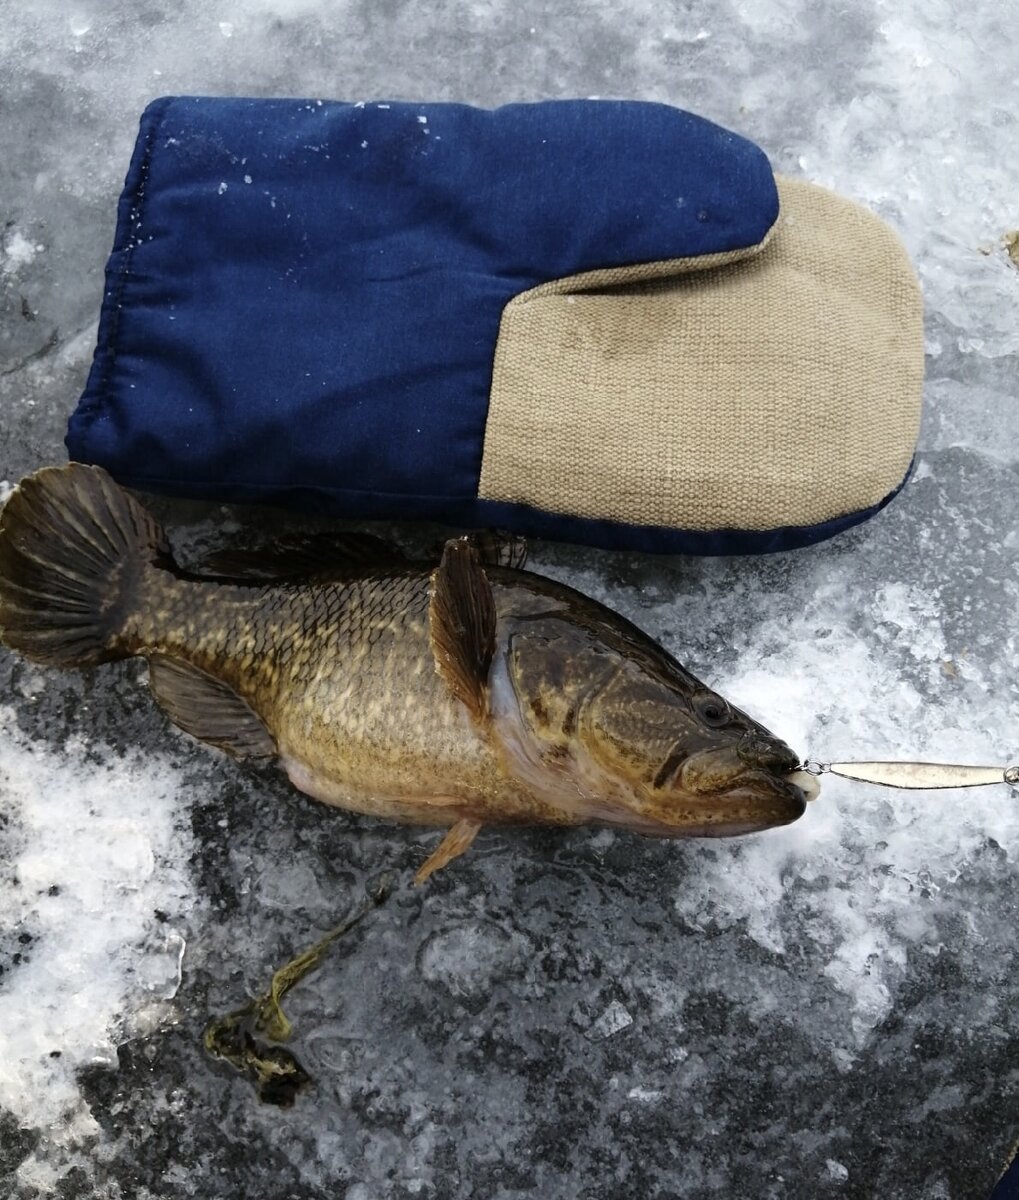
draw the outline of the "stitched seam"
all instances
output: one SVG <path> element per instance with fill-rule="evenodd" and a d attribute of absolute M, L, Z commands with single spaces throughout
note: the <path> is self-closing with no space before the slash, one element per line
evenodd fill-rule
<path fill-rule="evenodd" d="M 382 499 L 435 501 L 443 503 L 473 503 L 478 497 L 468 492 L 452 494 L 392 492 L 369 488 L 350 488 L 294 482 L 280 483 L 239 480 L 205 480 L 183 479 L 179 476 L 169 477 L 141 475 L 123 472 L 116 468 L 108 465 L 103 468 L 110 472 L 122 485 L 144 491 L 147 484 L 170 487 L 175 489 L 218 488 L 247 488 L 253 490 L 272 492 L 288 491 L 325 493 L 331 495 L 345 495 L 382 498 Z M 188 496 L 192 499 L 201 499 L 201 496 Z M 218 500 L 214 503 L 227 503 L 230 501 Z"/>
<path fill-rule="evenodd" d="M 748 246 L 696 255 L 674 257 L 614 267 L 594 269 L 545 281 L 512 297 L 504 308 L 514 308 L 549 295 L 567 295 L 608 290 L 621 285 L 653 282 L 695 272 L 711 270 L 752 259 L 768 247 L 781 222 L 781 211 L 760 241 Z"/>
<path fill-rule="evenodd" d="M 193 493 L 192 489 L 246 488 L 254 491 L 270 493 L 294 491 L 390 500 L 438 502 L 444 504 L 476 503 L 526 509 L 558 518 L 590 524 L 607 524 L 667 532 L 676 530 L 693 533 L 768 533 L 780 529 L 809 530 L 862 513 L 869 514 L 877 512 L 905 486 L 914 471 L 916 460 L 915 453 L 900 481 L 880 498 L 863 506 L 845 510 L 812 523 L 770 527 L 766 529 L 746 529 L 736 526 L 722 526 L 699 529 L 662 524 L 636 522 L 608 517 L 584 517 L 551 509 L 524 501 L 505 501 L 482 497 L 441 495 L 430 493 L 404 493 L 309 484 L 303 485 L 240 481 L 182 480 L 178 477 L 145 476 L 117 471 L 116 478 L 121 485 L 144 492 L 154 487 L 159 494 L 161 488 L 187 489 L 185 493 L 176 492 L 176 498 L 219 503 L 249 504 L 258 502 L 229 500 L 221 498 L 209 499 Z"/>
<path fill-rule="evenodd" d="M 87 410 L 87 422 L 90 426 L 97 417 L 105 399 L 117 361 L 117 339 L 120 328 L 123 297 L 138 241 L 138 231 L 143 222 L 148 180 L 155 142 L 162 129 L 169 103 L 160 111 L 158 120 L 148 131 L 134 186 L 134 195 L 126 222 L 126 242 L 123 260 L 105 305 L 110 320 L 102 349 L 104 365 L 93 399 Z"/>

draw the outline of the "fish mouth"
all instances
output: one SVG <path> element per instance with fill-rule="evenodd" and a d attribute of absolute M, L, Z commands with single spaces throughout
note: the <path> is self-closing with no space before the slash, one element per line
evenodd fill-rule
<path fill-rule="evenodd" d="M 754 759 L 735 748 L 706 750 L 692 756 L 683 764 L 675 784 L 706 810 L 714 809 L 708 834 L 720 836 L 752 832 L 791 823 L 803 815 L 809 802 L 816 798 L 820 790 L 817 779 L 802 769 L 800 760 L 783 746 L 782 751 Z"/>
<path fill-rule="evenodd" d="M 820 792 L 820 786 L 816 777 L 805 770 L 799 757 L 783 742 L 769 734 L 750 732 L 736 745 L 736 756 L 749 767 L 761 769 L 798 791 L 805 804 L 816 799 Z"/>
<path fill-rule="evenodd" d="M 648 835 L 671 838 L 718 838 L 745 835 L 790 824 L 803 815 L 807 805 L 819 792 L 817 780 L 797 765 L 793 770 L 783 759 L 784 770 L 749 765 L 730 748 L 702 750 L 684 762 L 663 786 L 646 795 L 640 809 L 609 807 L 601 814 L 602 821 Z"/>
<path fill-rule="evenodd" d="M 799 777 L 797 772 L 778 774 L 759 769 L 752 769 L 731 780 L 729 785 L 716 793 L 721 803 L 731 802 L 744 807 L 747 812 L 759 811 L 761 828 L 794 821 L 804 814 L 807 804 L 813 797 L 809 788 Z"/>

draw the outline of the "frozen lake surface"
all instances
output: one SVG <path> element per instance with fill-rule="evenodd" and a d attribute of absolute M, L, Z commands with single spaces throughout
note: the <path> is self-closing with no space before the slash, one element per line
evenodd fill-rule
<path fill-rule="evenodd" d="M 986 1195 L 1019 1128 L 1014 1086 L 1019 1040 L 1017 953 L 1019 810 L 1006 788 L 905 796 L 833 780 L 797 826 L 733 842 L 662 844 L 604 831 L 483 833 L 472 852 L 419 893 L 403 888 L 291 996 L 295 1053 L 316 1080 L 289 1111 L 259 1106 L 248 1083 L 209 1062 L 199 1045 L 204 1021 L 263 986 L 271 967 L 342 918 L 380 868 L 414 869 L 435 835 L 329 812 L 291 789 L 274 771 L 238 767 L 170 728 L 150 700 L 137 662 L 75 674 L 40 669 L 0 652 L 0 1193 L 14 1197 L 229 1197 L 615 1200 L 634 1196 L 971 1200 Z M 0 19 L 0 500 L 26 471 L 64 459 L 63 430 L 89 366 L 116 206 L 140 110 L 156 94 L 185 93 L 499 102 L 586 94 L 654 99 L 691 109 L 758 140 L 780 172 L 809 177 L 873 208 L 899 232 L 915 261 L 927 302 L 927 406 L 917 472 L 900 499 L 865 527 L 812 550 L 760 560 L 659 560 L 537 544 L 531 565 L 600 598 L 650 632 L 698 674 L 805 752 L 821 758 L 920 757 L 1005 764 L 1019 756 L 1019 437 L 1019 274 L 1003 240 L 1019 227 L 1019 26 L 1005 4 L 778 0 L 595 3 L 224 0 L 219 4 L 33 0 Z M 161 507 L 184 547 L 222 537 L 244 514 Z"/>

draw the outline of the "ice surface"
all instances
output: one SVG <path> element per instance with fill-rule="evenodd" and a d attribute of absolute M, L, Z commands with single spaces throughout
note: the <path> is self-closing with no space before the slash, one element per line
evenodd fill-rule
<path fill-rule="evenodd" d="M 123 1197 L 563 1198 L 876 1196 L 968 1200 L 985 1195 L 1019 1124 L 1010 1072 L 1019 1051 L 1016 796 L 1002 787 L 950 795 L 893 793 L 831 779 L 798 825 L 735 842 L 662 844 L 604 831 L 487 833 L 425 892 L 398 891 L 287 1002 L 299 1033 L 293 1049 L 317 1082 L 290 1114 L 256 1108 L 249 1086 L 211 1066 L 199 1050 L 203 1022 L 265 984 L 270 968 L 343 917 L 377 869 L 418 865 L 435 836 L 333 814 L 294 794 L 274 772 L 241 769 L 168 729 L 144 693 L 144 674 L 129 665 L 79 675 L 43 671 L 0 657 L 0 1194 Z M 813 757 L 1015 761 L 1019 723 L 1016 614 L 1019 609 L 1019 275 L 1004 241 L 1019 226 L 1018 23 L 1000 3 L 776 0 L 595 3 L 229 0 L 213 5 L 39 0 L 6 10 L 0 29 L 0 501 L 23 472 L 63 458 L 62 429 L 87 372 L 117 200 L 142 105 L 167 91 L 487 103 L 565 95 L 637 96 L 688 107 L 757 139 L 779 170 L 817 180 L 865 203 L 894 225 L 913 257 L 927 298 L 927 407 L 916 473 L 901 499 L 868 526 L 811 551 L 757 561 L 678 561 L 537 546 L 533 564 L 620 609 L 711 682 Z M 169 513 L 192 541 L 210 540 L 232 515 L 188 509 Z"/>

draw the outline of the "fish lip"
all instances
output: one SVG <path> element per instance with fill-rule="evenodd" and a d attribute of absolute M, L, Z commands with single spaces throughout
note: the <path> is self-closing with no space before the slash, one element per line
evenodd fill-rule
<path fill-rule="evenodd" d="M 785 794 L 805 797 L 807 789 L 794 778 L 801 771 L 800 760 L 791 753 L 774 762 L 748 761 L 738 746 L 705 749 L 691 755 L 682 763 L 675 779 L 683 789 L 693 794 L 706 795 L 714 792 L 742 790 L 763 784 L 777 786 Z"/>
<path fill-rule="evenodd" d="M 687 799 L 698 802 L 717 800 L 723 808 L 730 806 L 735 810 L 732 816 L 719 819 L 705 818 L 702 824 L 689 821 L 677 825 L 645 815 L 637 822 L 630 820 L 624 823 L 626 827 L 654 836 L 676 838 L 725 838 L 759 833 L 793 823 L 803 816 L 807 805 L 807 797 L 803 788 L 783 776 L 757 768 L 745 770 L 722 787 L 687 791 Z"/>
<path fill-rule="evenodd" d="M 724 749 L 705 750 L 688 758 L 679 771 L 677 781 L 684 790 L 700 799 L 705 799 L 714 795 L 751 806 L 756 802 L 770 812 L 759 821 L 759 829 L 793 822 L 805 813 L 808 801 L 816 795 L 805 782 L 809 777 L 801 770 L 798 758 L 790 767 L 790 760 L 784 757 L 773 765 L 749 764 L 736 747 Z M 775 804 L 782 805 L 783 811 L 775 812 Z"/>
<path fill-rule="evenodd" d="M 795 814 L 789 818 L 791 822 L 803 816 L 810 798 L 807 794 L 805 789 L 797 783 L 792 781 L 787 775 L 778 780 L 787 791 L 797 807 Z"/>
<path fill-rule="evenodd" d="M 731 792 L 744 793 L 760 796 L 762 790 L 766 795 L 770 793 L 771 798 L 792 801 L 797 811 L 787 819 L 793 821 L 804 814 L 808 800 L 806 789 L 790 778 L 791 773 L 777 773 L 756 767 L 733 780 Z"/>

